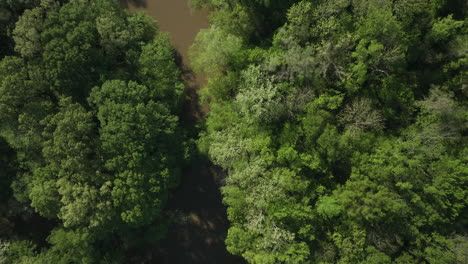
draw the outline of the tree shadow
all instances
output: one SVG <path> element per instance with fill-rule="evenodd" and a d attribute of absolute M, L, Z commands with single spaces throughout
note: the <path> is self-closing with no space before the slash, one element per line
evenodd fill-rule
<path fill-rule="evenodd" d="M 119 0 L 120 5 L 124 8 L 128 8 L 130 5 L 134 7 L 141 8 L 145 8 L 147 5 L 147 0 Z"/>
<path fill-rule="evenodd" d="M 170 224 L 167 236 L 155 247 L 150 250 L 147 259 L 154 261 L 150 263 L 173 264 L 183 264 L 187 263 L 198 264 L 242 264 L 246 263 L 241 257 L 233 256 L 227 251 L 225 241 L 229 224 L 227 217 L 226 207 L 222 202 L 222 197 L 220 189 L 224 184 L 226 173 L 220 168 L 212 164 L 205 155 L 199 154 L 182 172 L 182 180 L 180 185 L 171 192 L 166 209 L 171 210 L 177 210 L 183 213 L 186 217 L 186 221 L 178 223 Z"/>
<path fill-rule="evenodd" d="M 197 75 L 189 66 L 185 64 L 181 55 L 178 51 L 175 51 L 175 61 L 181 72 L 181 76 L 182 80 L 185 84 L 185 96 L 184 100 L 183 105 L 182 123 L 189 127 L 193 127 L 202 120 L 206 117 L 206 113 L 199 103 L 199 96 L 198 91 L 203 85 L 203 76 Z"/>
<path fill-rule="evenodd" d="M 241 257 L 233 256 L 227 251 L 225 241 L 229 224 L 227 217 L 227 208 L 222 202 L 222 196 L 220 188 L 225 185 L 226 173 L 223 169 L 213 164 L 206 155 L 194 149 L 190 163 L 183 167 L 181 173 L 181 181 L 178 187 L 172 190 L 169 195 L 165 210 L 167 211 L 180 212 L 185 220 L 179 222 L 175 221 L 169 225 L 167 236 L 157 244 L 151 245 L 139 255 L 140 259 L 131 263 L 192 264 L 242 264 L 246 263 Z M 181 72 L 181 78 L 186 87 L 185 95 L 181 117 L 181 126 L 188 130 L 191 138 L 196 140 L 199 135 L 198 123 L 203 122 L 205 115 L 198 101 L 198 91 L 203 85 L 202 81 L 203 77 L 194 73 L 186 63 L 180 53 L 175 50 L 175 61 Z"/>

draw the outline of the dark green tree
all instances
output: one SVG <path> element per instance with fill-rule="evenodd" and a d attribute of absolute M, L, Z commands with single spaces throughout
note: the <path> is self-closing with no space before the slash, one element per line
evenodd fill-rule
<path fill-rule="evenodd" d="M 164 236 L 166 220 L 161 216 L 170 189 L 179 183 L 179 172 L 184 160 L 181 148 L 184 140 L 178 122 L 184 88 L 175 61 L 175 53 L 166 34 L 160 33 L 156 21 L 141 13 L 128 14 L 113 0 L 78 0 L 64 1 L 44 0 L 25 11 L 11 31 L 16 44 L 14 48 L 18 56 L 6 56 L 0 62 L 0 141 L 11 154 L 1 158 L 12 164 L 17 163 L 17 168 L 4 168 L 12 174 L 2 175 L 1 191 L 8 190 L 0 206 L 0 223 L 10 224 L 4 221 L 3 207 L 12 194 L 27 208 L 31 207 L 41 216 L 47 218 L 55 227 L 46 241 L 33 240 L 28 235 L 15 234 L 0 238 L 2 244 L 0 258 L 5 255 L 7 263 L 117 263 L 126 261 L 125 251 L 151 241 L 157 241 Z M 135 238 L 145 232 L 145 239 Z"/>

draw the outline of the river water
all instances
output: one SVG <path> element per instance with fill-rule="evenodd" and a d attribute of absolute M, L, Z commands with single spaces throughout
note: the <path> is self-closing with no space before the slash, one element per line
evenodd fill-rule
<path fill-rule="evenodd" d="M 228 224 L 225 207 L 222 203 L 220 188 L 224 180 L 225 174 L 200 154 L 191 164 L 183 169 L 181 183 L 179 187 L 171 193 L 166 210 L 182 215 L 185 220 L 172 225 L 169 229 L 167 237 L 159 244 L 146 250 L 144 263 L 197 264 L 231 264 L 246 263 L 240 258 L 234 257 L 227 252 L 224 241 L 226 236 Z M 161 31 L 168 32 L 179 56 L 179 64 L 186 87 L 186 96 L 181 120 L 182 126 L 193 132 L 196 123 L 204 118 L 206 111 L 199 107 L 197 91 L 205 82 L 203 76 L 196 75 L 190 70 L 188 52 L 199 30 L 209 27 L 207 10 L 191 11 L 189 0 L 120 0 L 121 4 L 130 12 L 143 11 L 157 20 Z M 193 137 L 196 137 L 196 130 Z"/>
<path fill-rule="evenodd" d="M 180 54 L 186 66 L 189 62 L 187 53 L 189 48 L 192 44 L 197 34 L 201 29 L 210 27 L 207 18 L 208 12 L 204 10 L 193 11 L 190 6 L 190 1 L 184 0 L 122 0 L 122 1 L 130 12 L 139 11 L 144 11 L 158 21 L 161 31 L 168 32 L 170 33 L 172 41 L 176 49 Z"/>

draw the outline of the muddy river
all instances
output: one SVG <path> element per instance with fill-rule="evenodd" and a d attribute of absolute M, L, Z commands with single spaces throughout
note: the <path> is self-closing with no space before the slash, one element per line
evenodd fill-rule
<path fill-rule="evenodd" d="M 181 183 L 177 189 L 171 192 L 166 211 L 178 215 L 182 220 L 170 226 L 166 239 L 155 245 L 145 250 L 144 257 L 145 261 L 139 261 L 140 263 L 201 264 L 233 264 L 246 263 L 241 259 L 228 254 L 224 241 L 226 237 L 228 223 L 225 207 L 222 203 L 220 189 L 225 177 L 225 173 L 215 166 L 204 156 L 200 154 L 191 164 L 183 169 Z M 207 17 L 208 13 L 206 10 L 192 12 L 189 0 L 120 0 L 122 5 L 130 12 L 143 11 L 157 20 L 161 31 L 169 33 L 179 56 L 178 62 L 186 85 L 186 95 L 181 123 L 196 137 L 198 132 L 194 130 L 195 124 L 205 117 L 206 111 L 199 107 L 197 91 L 204 82 L 204 78 L 192 72 L 189 65 L 188 51 L 199 31 L 209 26 Z"/>
<path fill-rule="evenodd" d="M 188 66 L 188 58 L 187 54 L 190 46 L 193 42 L 197 34 L 201 29 L 209 27 L 207 16 L 208 12 L 206 10 L 194 11 L 191 9 L 189 0 L 123 0 L 121 1 L 129 11 L 144 11 L 159 22 L 160 30 L 165 32 L 169 32 L 173 43 L 177 50 L 183 58 L 183 62 Z"/>

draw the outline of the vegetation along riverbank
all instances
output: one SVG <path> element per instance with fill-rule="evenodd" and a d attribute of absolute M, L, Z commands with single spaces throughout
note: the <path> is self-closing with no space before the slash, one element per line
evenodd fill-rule
<path fill-rule="evenodd" d="M 467 1 L 461 0 L 47 0 L 0 0 L 0 264 L 189 263 L 315 264 L 468 263 L 468 107 L 467 72 L 468 52 Z"/>

